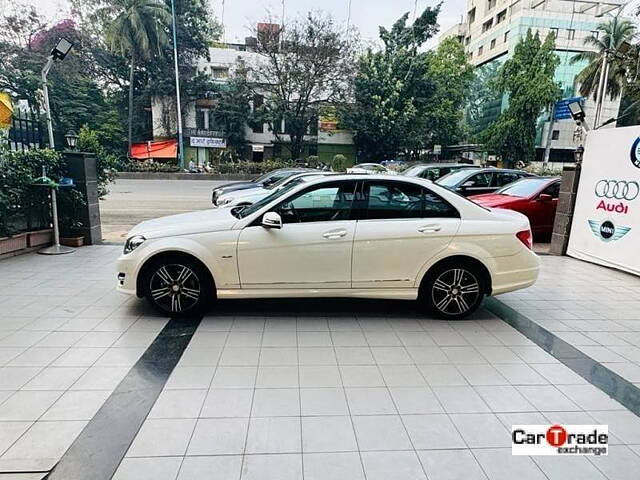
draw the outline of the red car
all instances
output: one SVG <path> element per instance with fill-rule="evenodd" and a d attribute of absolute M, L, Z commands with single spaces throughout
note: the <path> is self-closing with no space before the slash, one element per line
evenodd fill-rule
<path fill-rule="evenodd" d="M 505 186 L 493 193 L 470 196 L 469 199 L 482 206 L 487 207 L 508 209 L 520 212 L 529 218 L 533 235 L 541 237 L 550 237 L 553 227 L 561 181 L 559 177 L 531 177 L 521 179 Z"/>

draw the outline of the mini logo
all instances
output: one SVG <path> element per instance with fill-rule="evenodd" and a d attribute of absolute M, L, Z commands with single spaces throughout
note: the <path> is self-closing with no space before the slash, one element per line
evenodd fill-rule
<path fill-rule="evenodd" d="M 631 229 L 630 227 L 616 226 L 609 220 L 607 220 L 600 222 L 593 220 L 589 220 L 589 225 L 591 230 L 595 236 L 606 242 L 618 240 L 625 236 Z"/>
<path fill-rule="evenodd" d="M 640 168 L 640 137 L 638 137 L 634 142 L 632 146 L 630 154 L 631 160 L 632 163 L 635 167 Z"/>
<path fill-rule="evenodd" d="M 597 182 L 595 186 L 595 194 L 598 198 L 602 198 L 631 201 L 636 199 L 640 194 L 640 184 L 635 181 L 624 181 L 603 179 Z"/>
<path fill-rule="evenodd" d="M 595 456 L 608 455 L 608 425 L 556 425 L 512 425 L 512 455 L 591 455 Z"/>

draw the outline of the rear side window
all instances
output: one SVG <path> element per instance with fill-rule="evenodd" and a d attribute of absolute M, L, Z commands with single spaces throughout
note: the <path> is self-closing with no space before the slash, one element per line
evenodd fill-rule
<path fill-rule="evenodd" d="M 427 189 L 416 184 L 396 182 L 369 182 L 365 184 L 364 195 L 365 207 L 363 219 L 394 219 L 444 217 L 459 217 L 458 211 L 441 197 Z"/>
<path fill-rule="evenodd" d="M 509 184 L 519 179 L 523 176 L 517 173 L 505 172 L 498 172 L 495 176 L 496 180 L 496 184 L 494 186 L 500 187 Z"/>

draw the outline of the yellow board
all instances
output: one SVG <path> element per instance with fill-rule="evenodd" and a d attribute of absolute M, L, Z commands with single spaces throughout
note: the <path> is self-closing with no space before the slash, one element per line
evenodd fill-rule
<path fill-rule="evenodd" d="M 8 94 L 4 92 L 0 92 L 0 128 L 5 128 L 10 126 L 12 117 L 13 109 L 11 98 Z"/>

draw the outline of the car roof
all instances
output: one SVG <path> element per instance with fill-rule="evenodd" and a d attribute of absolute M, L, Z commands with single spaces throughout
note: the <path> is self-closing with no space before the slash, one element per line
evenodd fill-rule
<path fill-rule="evenodd" d="M 417 166 L 426 167 L 457 167 L 472 168 L 477 169 L 482 167 L 471 164 L 457 163 L 448 163 L 444 162 L 446 163 L 421 163 L 413 165 L 412 164 L 413 167 Z"/>

